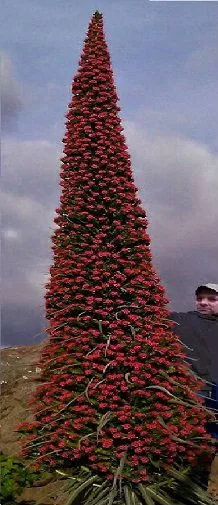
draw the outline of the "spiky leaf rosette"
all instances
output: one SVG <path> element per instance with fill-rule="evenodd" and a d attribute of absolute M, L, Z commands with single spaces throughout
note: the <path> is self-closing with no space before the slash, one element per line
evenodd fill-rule
<path fill-rule="evenodd" d="M 47 286 L 46 305 L 50 339 L 42 354 L 41 363 L 43 384 L 37 388 L 33 399 L 35 422 L 22 428 L 32 434 L 25 446 L 26 453 L 38 462 L 57 468 L 69 466 L 79 472 L 82 465 L 89 469 L 89 477 L 114 479 L 114 494 L 118 480 L 129 486 L 151 484 L 161 481 L 165 471 L 170 472 L 173 467 L 183 468 L 208 462 L 210 458 L 209 437 L 204 429 L 207 414 L 196 395 L 203 384 L 190 373 L 182 345 L 172 332 L 163 289 L 153 268 L 145 213 L 140 204 L 133 178 L 130 160 L 122 130 L 109 54 L 104 36 L 102 15 L 95 12 L 90 23 L 78 71 L 73 82 L 73 95 L 67 115 L 64 155 L 62 160 L 60 205 L 55 220 L 58 226 L 52 238 L 54 255 L 50 281 Z M 127 490 L 125 496 L 128 503 L 132 503 Z"/>

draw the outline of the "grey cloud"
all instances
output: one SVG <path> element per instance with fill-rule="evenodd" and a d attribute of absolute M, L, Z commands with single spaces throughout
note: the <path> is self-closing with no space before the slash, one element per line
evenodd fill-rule
<path fill-rule="evenodd" d="M 217 157 L 204 146 L 184 138 L 168 136 L 149 136 L 146 130 L 137 128 L 134 123 L 126 123 L 125 128 L 133 164 L 136 183 L 148 216 L 154 263 L 172 301 L 171 307 L 177 310 L 187 310 L 192 307 L 193 291 L 199 282 L 213 282 L 217 280 L 217 256 L 218 240 L 216 232 L 218 218 L 217 195 L 218 190 L 217 169 Z M 54 212 L 58 204 L 59 146 L 43 141 L 19 142 L 7 140 L 4 147 L 4 190 L 2 196 L 4 210 L 3 225 L 3 293 L 4 343 L 14 344 L 26 341 L 32 342 L 33 335 L 41 330 L 44 304 L 44 285 L 47 279 L 51 260 L 50 236 L 52 232 Z"/>
<path fill-rule="evenodd" d="M 133 123 L 127 123 L 125 129 L 132 158 L 136 181 L 140 190 L 139 192 L 148 215 L 154 262 L 165 285 L 172 302 L 171 306 L 177 310 L 189 310 L 193 305 L 193 294 L 196 286 L 200 282 L 212 282 L 211 279 L 216 279 L 218 274 L 217 263 L 218 237 L 216 232 L 218 219 L 217 195 L 218 191 L 218 157 L 205 146 L 184 138 L 170 136 L 160 137 L 150 137 L 146 131 L 138 129 Z"/>
<path fill-rule="evenodd" d="M 59 177 L 58 179 L 60 161 L 59 161 L 61 152 L 59 146 L 50 142 L 42 140 L 18 141 L 11 139 L 5 139 L 2 149 L 3 175 L 2 180 L 4 191 L 9 192 L 18 196 L 32 199 L 37 202 L 42 204 L 47 207 L 57 199 Z M 28 204 L 26 199 L 26 206 Z"/>
<path fill-rule="evenodd" d="M 12 63 L 9 57 L 6 53 L 2 52 L 0 53 L 1 63 L 1 106 L 2 126 L 4 131 L 10 131 L 14 129 L 14 124 L 18 116 L 24 105 L 24 101 L 22 96 L 21 87 L 14 76 L 13 67 Z"/>
<path fill-rule="evenodd" d="M 13 345 L 26 342 L 34 343 L 33 336 L 37 333 L 41 332 L 44 308 L 44 286 L 47 280 L 51 261 L 50 236 L 52 229 L 52 213 L 46 207 L 31 200 L 10 195 L 3 194 L 2 198 L 4 209 L 2 237 L 2 334 L 3 344 Z"/>
<path fill-rule="evenodd" d="M 44 286 L 48 278 L 49 266 L 51 262 L 51 244 L 50 237 L 54 228 L 53 221 L 54 213 L 58 203 L 58 176 L 59 166 L 57 145 L 42 141 L 22 142 L 5 139 L 4 146 L 3 189 L 1 197 L 3 209 L 2 230 L 2 255 L 3 259 L 2 278 L 3 291 L 2 330 L 4 344 L 14 345 L 21 342 L 27 341 L 31 342 L 32 335 L 40 331 L 44 304 Z"/>
<path fill-rule="evenodd" d="M 48 254 L 49 235 L 52 231 L 52 218 L 54 211 L 28 198 L 21 198 L 11 194 L 2 193 L 1 197 L 3 208 L 2 230 L 3 246 L 3 251 L 7 260 L 7 264 L 10 265 L 10 271 L 12 272 L 13 268 L 23 269 L 23 279 L 31 276 L 34 269 L 34 262 L 41 263 L 43 267 Z M 20 297 L 25 296 L 29 299 L 29 295 L 25 291 L 20 293 Z M 16 297 L 16 291 L 11 295 Z"/>
<path fill-rule="evenodd" d="M 34 345 L 45 337 L 44 327 L 45 329 L 45 322 L 43 310 L 33 306 L 29 307 L 21 304 L 17 304 L 9 303 L 11 304 L 4 305 L 2 311 L 2 337 L 1 346 L 12 346 L 30 344 Z"/>

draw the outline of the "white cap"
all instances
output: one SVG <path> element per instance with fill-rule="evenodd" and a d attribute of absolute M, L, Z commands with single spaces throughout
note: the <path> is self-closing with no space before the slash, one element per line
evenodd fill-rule
<path fill-rule="evenodd" d="M 200 291 L 201 289 L 205 288 L 215 291 L 218 295 L 218 284 L 210 283 L 206 283 L 208 284 L 202 284 L 196 289 L 196 293 Z"/>

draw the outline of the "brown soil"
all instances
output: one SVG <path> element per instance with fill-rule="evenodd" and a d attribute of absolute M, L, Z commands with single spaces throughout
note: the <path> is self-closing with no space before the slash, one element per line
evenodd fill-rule
<path fill-rule="evenodd" d="M 31 411 L 28 404 L 28 400 L 32 392 L 40 382 L 40 370 L 37 364 L 42 349 L 45 344 L 45 341 L 37 345 L 16 347 L 3 349 L 1 353 L 1 366 L 2 370 L 1 377 L 1 438 L 0 449 L 5 455 L 16 456 L 20 453 L 21 448 L 20 441 L 21 436 L 16 431 L 17 425 L 23 421 L 32 419 Z M 26 488 L 16 502 L 17 504 L 34 505 L 60 505 L 65 502 L 60 499 L 60 490 L 63 486 L 59 479 L 54 478 L 52 474 L 47 474 L 45 479 L 34 483 L 34 487 Z"/>
<path fill-rule="evenodd" d="M 28 400 L 32 392 L 40 382 L 40 370 L 37 364 L 42 349 L 45 344 L 45 340 L 39 344 L 31 346 L 23 346 L 3 349 L 1 354 L 2 370 L 1 385 L 2 383 L 1 406 L 1 418 L 2 422 L 1 429 L 1 443 L 0 450 L 5 454 L 12 456 L 17 455 L 20 451 L 20 436 L 16 431 L 17 425 L 22 421 L 32 419 L 31 411 L 28 405 Z M 60 489 L 62 489 L 64 483 L 56 479 L 50 474 L 44 481 L 36 482 L 33 488 L 26 488 L 21 496 L 16 503 L 20 503 L 32 505 L 60 505 L 64 502 L 60 495 Z M 210 490 L 214 492 L 215 503 L 218 503 L 218 456 L 212 466 L 210 485 Z"/>

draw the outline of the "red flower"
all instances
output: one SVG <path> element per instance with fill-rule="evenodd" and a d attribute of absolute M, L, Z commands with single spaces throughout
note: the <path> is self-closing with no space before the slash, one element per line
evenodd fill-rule
<path fill-rule="evenodd" d="M 49 340 L 42 353 L 39 366 L 42 370 L 42 384 L 34 393 L 32 400 L 36 421 L 21 423 L 19 430 L 28 434 L 24 453 L 49 466 L 70 465 L 76 469 L 82 464 L 99 473 L 104 473 L 108 479 L 112 479 L 121 459 L 126 454 L 124 472 L 134 482 L 145 482 L 153 477 L 150 460 L 160 458 L 162 464 L 174 465 L 178 463 L 178 454 L 183 466 L 189 461 L 193 465 L 201 456 L 207 462 L 209 450 L 208 437 L 205 432 L 206 416 L 195 395 L 203 384 L 190 375 L 188 366 L 183 363 L 184 353 L 182 347 L 173 334 L 163 289 L 153 269 L 145 216 L 134 184 L 130 160 L 118 115 L 117 94 L 114 86 L 109 54 L 103 32 L 102 16 L 96 13 L 91 20 L 78 70 L 72 86 L 73 93 L 67 116 L 61 172 L 61 189 L 60 204 L 54 221 L 58 224 L 52 236 L 53 263 L 50 272 L 50 279 L 46 286 L 46 313 L 49 324 L 47 331 Z M 197 436 L 201 436 L 201 445 L 190 447 L 186 442 L 193 442 Z M 192 404 L 187 409 L 178 400 L 184 400 Z M 169 393 L 175 395 L 178 401 L 172 402 Z M 177 439 L 171 440 L 176 433 Z"/>
<path fill-rule="evenodd" d="M 112 447 L 113 443 L 113 439 L 105 438 L 103 438 L 101 442 L 103 448 L 108 448 Z"/>

